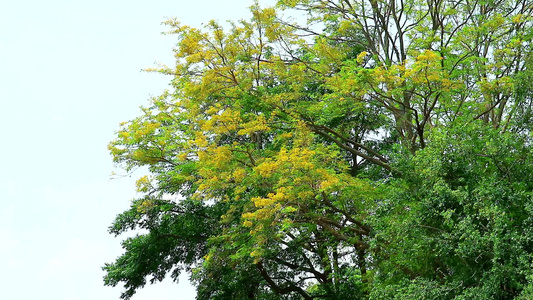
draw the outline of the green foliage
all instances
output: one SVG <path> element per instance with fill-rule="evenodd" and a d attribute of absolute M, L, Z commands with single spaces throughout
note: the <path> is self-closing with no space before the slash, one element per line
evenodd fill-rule
<path fill-rule="evenodd" d="M 382 207 L 374 217 L 380 240 L 393 244 L 377 252 L 383 257 L 378 276 L 384 291 L 403 290 L 406 294 L 405 299 L 422 298 L 434 298 L 434 296 L 414 296 L 426 291 L 443 293 L 437 299 L 514 299 L 529 282 L 533 236 L 530 231 L 532 218 L 531 210 L 533 173 L 530 144 L 514 134 L 502 133 L 481 124 L 474 124 L 466 128 L 448 129 L 446 133 L 434 132 L 433 143 L 417 153 L 405 174 L 409 173 L 412 177 L 400 179 L 399 188 L 391 193 L 389 205 Z M 382 299 L 381 289 L 376 288 L 376 299 Z M 436 287 L 426 289 L 427 285 Z"/>
<path fill-rule="evenodd" d="M 228 31 L 212 21 L 202 30 L 167 21 L 178 40 L 175 67 L 155 70 L 172 76 L 172 89 L 153 99 L 140 117 L 123 124 L 109 147 L 115 161 L 128 171 L 147 166 L 151 175 L 138 179 L 137 190 L 146 196 L 133 201 L 131 209 L 118 216 L 109 231 L 116 235 L 135 229 L 142 232 L 122 242 L 126 253 L 104 267 L 106 285 L 126 284 L 123 299 L 128 299 L 148 281 L 157 282 L 169 274 L 175 279 L 185 270 L 197 286 L 198 299 L 525 299 L 532 296 L 533 213 L 532 108 L 532 72 L 533 4 L 529 1 L 344 1 L 279 1 L 277 8 L 251 7 L 252 19 L 230 24 Z M 279 9 L 296 9 L 307 13 L 306 24 L 293 24 L 280 20 Z"/>

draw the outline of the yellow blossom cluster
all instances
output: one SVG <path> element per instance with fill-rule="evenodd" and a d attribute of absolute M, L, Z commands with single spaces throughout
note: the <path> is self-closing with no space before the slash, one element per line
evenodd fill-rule
<path fill-rule="evenodd" d="M 145 213 L 146 212 L 151 208 L 155 205 L 154 204 L 152 200 L 146 199 L 145 198 L 137 207 L 137 212 L 141 213 Z"/>
<path fill-rule="evenodd" d="M 137 192 L 141 193 L 145 193 L 149 191 L 152 187 L 151 179 L 147 176 L 146 175 L 141 177 L 136 181 L 136 188 Z"/>
<path fill-rule="evenodd" d="M 202 130 L 212 132 L 218 134 L 222 134 L 230 132 L 236 130 L 242 122 L 239 111 L 229 109 L 225 109 L 218 112 L 216 108 L 212 108 L 208 111 L 211 112 L 211 118 L 203 123 Z"/>
<path fill-rule="evenodd" d="M 134 130 L 134 138 L 138 139 L 143 137 L 144 136 L 151 134 L 158 128 L 162 125 L 159 123 L 154 122 L 152 123 L 144 123 L 139 125 L 139 127 Z"/>
<path fill-rule="evenodd" d="M 245 135 L 257 132 L 265 132 L 271 130 L 268 126 L 264 116 L 263 115 L 259 115 L 253 120 L 242 125 L 243 128 L 238 131 L 239 136 L 240 135 Z"/>

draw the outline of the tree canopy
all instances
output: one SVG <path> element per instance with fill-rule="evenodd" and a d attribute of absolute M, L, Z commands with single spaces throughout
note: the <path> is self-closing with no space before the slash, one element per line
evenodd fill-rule
<path fill-rule="evenodd" d="M 139 117 L 123 124 L 109 147 L 115 161 L 127 171 L 146 166 L 150 174 L 139 179 L 136 187 L 144 196 L 132 201 L 131 208 L 118 215 L 109 232 L 116 235 L 136 229 L 140 233 L 123 241 L 124 254 L 105 266 L 105 285 L 125 284 L 122 298 L 129 299 L 140 287 L 186 271 L 198 289 L 197 299 L 530 299 L 533 295 L 533 156 L 532 150 L 533 100 L 533 1 L 522 0 L 279 0 L 275 7 L 263 8 L 257 3 L 251 7 L 252 18 L 222 25 L 212 20 L 200 30 L 169 19 L 170 33 L 176 35 L 175 66 L 154 69 L 171 77 L 171 89 L 154 98 Z M 298 19 L 283 17 L 285 10 L 299 14 Z"/>

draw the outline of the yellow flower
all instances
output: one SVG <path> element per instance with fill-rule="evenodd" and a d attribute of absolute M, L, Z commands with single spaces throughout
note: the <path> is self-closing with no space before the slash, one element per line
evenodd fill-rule
<path fill-rule="evenodd" d="M 365 51 L 362 52 L 358 55 L 356 59 L 357 63 L 361 64 L 362 62 L 363 64 L 365 57 L 369 54 Z"/>

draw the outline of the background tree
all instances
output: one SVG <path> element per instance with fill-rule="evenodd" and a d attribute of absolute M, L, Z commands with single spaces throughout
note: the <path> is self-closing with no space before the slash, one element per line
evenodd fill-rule
<path fill-rule="evenodd" d="M 129 171 L 147 165 L 151 175 L 138 180 L 138 190 L 147 196 L 132 202 L 131 209 L 118 216 L 110 230 L 115 235 L 131 229 L 146 229 L 146 233 L 124 241 L 125 254 L 106 266 L 105 284 L 126 283 L 123 298 L 128 298 L 150 278 L 153 283 L 169 273 L 175 278 L 186 269 L 198 287 L 198 299 L 353 299 L 377 298 L 508 299 L 530 296 L 532 195 L 531 126 L 531 50 L 533 2 L 527 1 L 295 1 L 279 1 L 278 9 L 298 10 L 308 16 L 305 25 L 282 20 L 277 9 L 252 6 L 252 19 L 230 24 L 228 31 L 211 21 L 204 31 L 184 26 L 173 20 L 167 22 L 180 40 L 175 50 L 176 66 L 157 70 L 173 77 L 171 90 L 152 100 L 142 116 L 123 124 L 110 148 L 116 162 Z"/>

